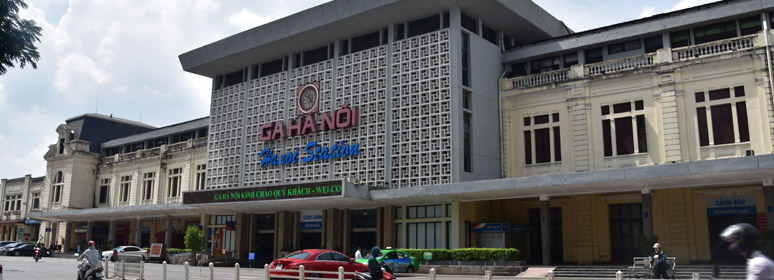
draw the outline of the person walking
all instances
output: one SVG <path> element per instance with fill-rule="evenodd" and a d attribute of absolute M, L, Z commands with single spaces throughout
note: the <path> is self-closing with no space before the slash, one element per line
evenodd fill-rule
<path fill-rule="evenodd" d="M 744 223 L 740 223 L 729 226 L 719 235 L 723 240 L 729 243 L 728 249 L 732 254 L 742 256 L 747 260 L 747 280 L 774 280 L 774 262 L 770 259 L 758 251 L 758 242 L 759 234 L 757 229 L 752 225 Z"/>
<path fill-rule="evenodd" d="M 661 246 L 658 242 L 653 245 L 654 253 L 650 258 L 651 266 L 653 269 L 654 279 L 669 279 L 670 277 L 667 272 L 668 269 L 667 258 L 666 254 L 662 251 Z"/>
<path fill-rule="evenodd" d="M 362 247 L 357 247 L 357 249 L 355 253 L 355 257 L 356 261 L 357 259 L 361 259 L 363 258 L 362 251 Z"/>

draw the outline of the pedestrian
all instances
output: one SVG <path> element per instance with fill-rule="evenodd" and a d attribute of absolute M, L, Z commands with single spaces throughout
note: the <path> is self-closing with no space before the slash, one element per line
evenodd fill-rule
<path fill-rule="evenodd" d="M 670 277 L 667 272 L 668 269 L 667 258 L 666 254 L 661 250 L 661 246 L 658 242 L 653 245 L 654 252 L 650 259 L 651 266 L 653 269 L 654 279 L 669 279 Z"/>
<path fill-rule="evenodd" d="M 759 235 L 757 229 L 752 225 L 744 223 L 739 223 L 727 227 L 720 235 L 721 238 L 730 244 L 728 248 L 732 254 L 744 257 L 747 261 L 747 280 L 774 280 L 774 262 L 770 259 L 758 251 L 758 241 Z"/>
<path fill-rule="evenodd" d="M 356 261 L 357 259 L 361 259 L 363 258 L 362 251 L 362 247 L 357 247 L 357 249 L 355 253 L 355 257 Z"/>
<path fill-rule="evenodd" d="M 381 272 L 380 266 L 377 259 L 381 254 L 380 248 L 378 246 L 374 246 L 371 250 L 371 252 L 368 261 L 369 274 L 370 274 L 372 280 L 381 280 L 383 275 L 382 270 Z"/>

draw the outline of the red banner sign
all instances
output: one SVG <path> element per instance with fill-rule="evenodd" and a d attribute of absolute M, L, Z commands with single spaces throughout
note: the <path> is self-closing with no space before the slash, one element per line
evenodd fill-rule
<path fill-rule="evenodd" d="M 768 223 L 767 214 L 765 213 L 757 213 L 757 220 L 758 230 L 761 231 L 768 231 Z"/>

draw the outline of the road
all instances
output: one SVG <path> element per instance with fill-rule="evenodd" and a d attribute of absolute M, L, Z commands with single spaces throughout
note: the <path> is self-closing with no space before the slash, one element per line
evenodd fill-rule
<path fill-rule="evenodd" d="M 0 256 L 0 263 L 3 267 L 3 280 L 28 279 L 63 280 L 71 280 L 76 278 L 76 260 L 72 258 L 42 258 L 37 264 L 32 257 L 22 257 Z M 263 268 L 240 268 L 240 279 L 256 280 L 258 279 L 265 280 Z M 145 267 L 145 279 L 162 279 L 163 265 L 149 262 Z M 185 280 L 184 265 L 167 265 L 167 279 Z M 205 267 L 189 267 L 189 279 L 196 280 L 209 279 L 209 269 Z M 235 268 L 215 267 L 214 272 L 214 279 L 235 279 Z M 439 275 L 436 279 L 483 279 L 483 276 L 465 276 Z M 397 275 L 402 279 L 429 279 L 426 275 L 416 274 L 414 275 Z M 130 273 L 125 279 L 137 279 L 137 274 Z M 111 266 L 108 273 L 112 276 L 116 270 Z"/>

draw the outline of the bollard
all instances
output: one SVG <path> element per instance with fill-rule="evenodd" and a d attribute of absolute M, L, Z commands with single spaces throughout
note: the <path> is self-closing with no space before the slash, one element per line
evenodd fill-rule
<path fill-rule="evenodd" d="M 189 278 L 189 264 L 190 263 L 186 262 L 184 264 L 184 272 L 185 280 L 188 280 Z"/>
<path fill-rule="evenodd" d="M 491 276 L 492 278 L 491 272 L 490 270 L 486 270 L 485 273 L 485 280 L 492 280 L 492 279 Z"/>
<path fill-rule="evenodd" d="M 266 264 L 264 265 L 265 279 L 270 279 L 270 271 L 269 264 Z"/>
<path fill-rule="evenodd" d="M 695 280 L 699 280 L 700 278 L 700 273 L 694 272 L 692 274 L 692 279 Z"/>
<path fill-rule="evenodd" d="M 209 278 L 210 280 L 214 280 L 214 265 L 211 261 L 208 266 L 209 266 Z"/>
<path fill-rule="evenodd" d="M 305 266 L 301 265 L 299 267 L 299 278 L 297 279 L 302 280 L 306 279 L 305 278 L 304 271 L 304 267 Z"/>
<path fill-rule="evenodd" d="M 344 280 L 344 268 L 341 266 L 339 266 L 338 269 L 338 280 Z"/>
<path fill-rule="evenodd" d="M 167 272 L 167 262 L 165 261 L 163 261 L 162 266 L 162 280 L 166 280 Z"/>
<path fill-rule="evenodd" d="M 553 270 L 549 271 L 548 270 L 547 276 L 548 280 L 554 280 L 554 274 Z"/>
<path fill-rule="evenodd" d="M 240 278 L 240 267 L 239 263 L 235 263 L 235 280 L 239 280 Z"/>
<path fill-rule="evenodd" d="M 107 258 L 104 261 L 103 269 L 104 271 L 104 275 L 105 277 L 109 277 L 109 262 Z"/>
<path fill-rule="evenodd" d="M 623 280 L 623 272 L 621 272 L 620 270 L 616 272 L 616 280 Z"/>
<path fill-rule="evenodd" d="M 143 280 L 144 278 L 144 264 L 145 262 L 141 260 L 140 265 L 139 277 L 138 280 Z"/>
<path fill-rule="evenodd" d="M 120 279 L 123 280 L 125 279 L 125 261 L 123 260 L 121 260 L 120 268 L 121 267 Z"/>
<path fill-rule="evenodd" d="M 436 272 L 435 268 L 432 268 L 429 270 L 430 280 L 436 280 Z"/>

